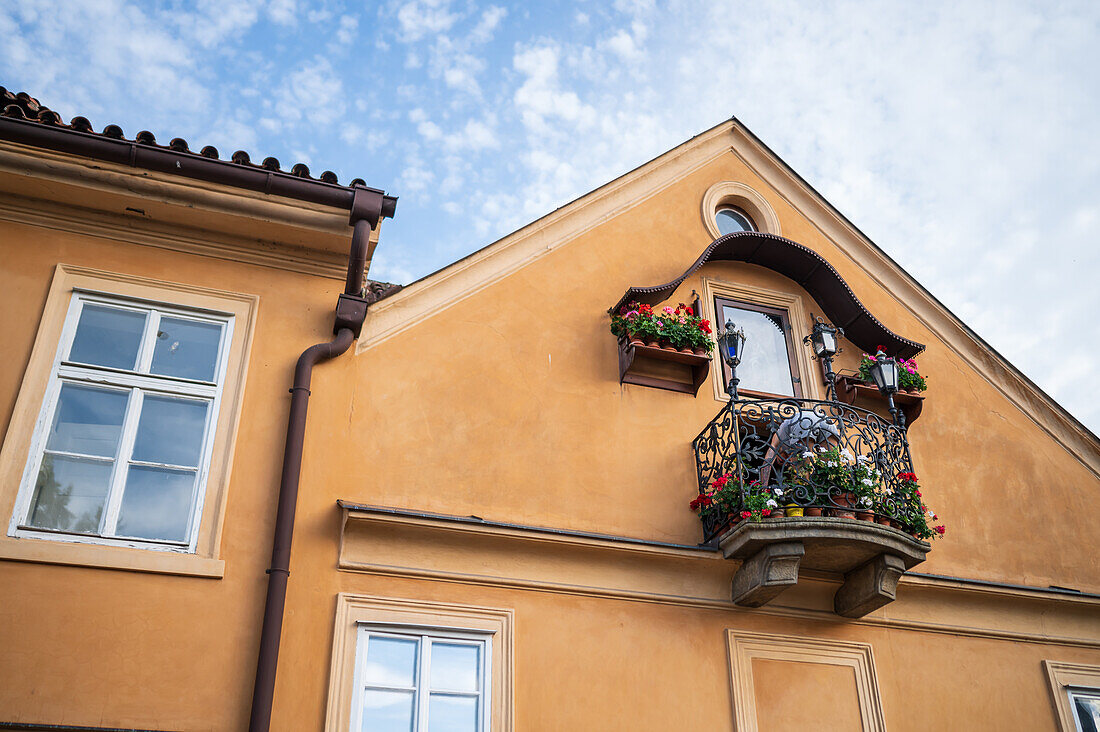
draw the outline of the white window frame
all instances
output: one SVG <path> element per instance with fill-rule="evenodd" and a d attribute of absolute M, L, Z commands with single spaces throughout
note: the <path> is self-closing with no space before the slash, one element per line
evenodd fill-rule
<path fill-rule="evenodd" d="M 182 553 L 195 553 L 198 539 L 212 453 L 234 326 L 234 314 L 195 308 L 187 308 L 161 302 L 114 296 L 90 290 L 74 289 L 52 367 L 50 378 L 35 427 L 8 532 L 13 537 L 149 549 Z M 64 382 L 130 391 L 99 533 L 80 533 L 34 527 L 27 524 L 39 471 L 61 388 Z M 134 464 L 177 469 L 181 467 L 132 460 L 132 452 L 142 405 L 145 394 L 167 395 L 209 402 L 198 464 L 184 469 L 196 471 L 185 541 L 175 541 L 125 537 L 107 534 L 106 530 L 116 528 L 128 466 Z M 132 370 L 86 365 L 67 360 L 83 308 L 89 304 L 147 313 L 136 367 Z M 156 342 L 155 333 L 163 316 L 198 322 L 219 324 L 222 328 L 213 382 L 149 374 Z"/>
<path fill-rule="evenodd" d="M 428 732 L 428 700 L 432 690 L 430 686 L 430 660 L 432 644 L 437 641 L 452 643 L 456 642 L 480 647 L 478 677 L 479 693 L 444 690 L 442 693 L 469 698 L 478 698 L 478 721 L 477 732 L 490 732 L 492 713 L 491 683 L 492 675 L 492 633 L 475 630 L 407 625 L 382 625 L 360 622 L 356 630 L 355 664 L 353 682 L 352 704 L 349 729 L 353 732 L 361 730 L 362 694 L 367 685 L 377 690 L 414 691 L 413 720 L 412 732 Z M 362 678 L 362 669 L 367 656 L 367 644 L 371 636 L 418 640 L 418 654 L 415 672 L 415 688 L 365 683 Z"/>
<path fill-rule="evenodd" d="M 1077 696 L 1100 700 L 1100 688 L 1096 688 L 1077 686 L 1068 686 L 1064 689 L 1067 695 L 1074 722 L 1077 732 L 1084 732 L 1084 728 L 1077 710 L 1075 700 Z"/>

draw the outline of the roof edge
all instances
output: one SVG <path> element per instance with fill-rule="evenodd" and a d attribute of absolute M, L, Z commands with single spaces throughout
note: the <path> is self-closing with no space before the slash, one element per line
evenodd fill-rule
<path fill-rule="evenodd" d="M 191 152 L 160 147 L 150 143 L 110 138 L 88 132 L 6 116 L 0 118 L 0 139 L 32 147 L 41 148 L 107 162 L 195 179 L 204 181 L 351 211 L 356 189 L 366 189 L 384 195 L 382 218 L 392 218 L 396 208 L 397 197 L 387 195 L 381 190 L 358 185 L 345 186 L 243 163 L 226 161 Z"/>

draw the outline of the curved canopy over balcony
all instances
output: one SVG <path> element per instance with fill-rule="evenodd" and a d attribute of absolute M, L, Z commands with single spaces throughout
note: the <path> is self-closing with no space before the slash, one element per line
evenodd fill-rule
<path fill-rule="evenodd" d="M 612 308 L 612 313 L 633 300 L 654 305 L 668 298 L 683 281 L 709 261 L 739 261 L 764 267 L 784 275 L 804 288 L 823 309 L 825 317 L 833 324 L 841 327 L 849 341 L 865 351 L 873 353 L 877 345 L 884 345 L 889 353 L 911 359 L 923 350 L 924 346 L 893 333 L 870 313 L 832 266 L 818 254 L 802 245 L 780 236 L 756 232 L 736 232 L 717 238 L 684 273 L 666 284 L 648 287 L 631 287 Z"/>

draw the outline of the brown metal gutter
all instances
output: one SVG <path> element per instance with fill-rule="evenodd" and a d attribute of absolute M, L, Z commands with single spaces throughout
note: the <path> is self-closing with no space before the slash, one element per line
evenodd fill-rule
<path fill-rule="evenodd" d="M 111 138 L 102 135 L 15 118 L 0 117 L 0 139 L 103 161 L 175 175 L 343 209 L 352 209 L 357 191 L 365 190 L 377 193 L 383 200 L 381 218 L 393 217 L 397 199 L 377 190 L 358 185 L 349 187 L 310 178 L 304 178 L 285 172 L 208 157 L 191 152 L 178 151 L 145 143 Z"/>
<path fill-rule="evenodd" d="M 345 291 L 339 298 L 336 308 L 333 340 L 308 347 L 298 359 L 295 369 L 283 462 L 267 590 L 249 727 L 250 732 L 265 732 L 269 731 L 289 570 L 293 529 L 300 475 L 312 370 L 315 365 L 343 354 L 360 334 L 370 298 L 362 296 L 365 260 L 370 234 L 387 211 L 387 197 L 380 191 L 356 187 L 351 207 L 350 225 L 354 226 Z"/>

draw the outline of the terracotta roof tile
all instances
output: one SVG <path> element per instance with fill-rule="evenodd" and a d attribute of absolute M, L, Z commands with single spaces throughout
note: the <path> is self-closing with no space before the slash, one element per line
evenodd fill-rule
<path fill-rule="evenodd" d="M 82 116 L 73 117 L 66 125 L 58 113 L 46 107 L 25 92 L 14 93 L 0 85 L 0 116 L 31 121 L 50 126 L 64 128 L 117 140 L 128 141 L 119 125 L 110 124 L 97 134 L 88 119 Z M 199 153 L 193 152 L 184 138 L 174 138 L 166 146 L 158 145 L 152 132 L 140 130 L 132 141 L 138 144 L 183 153 L 193 154 L 212 159 L 220 159 L 218 151 L 214 146 L 204 146 Z M 235 151 L 229 160 L 235 164 L 250 168 L 260 168 L 270 171 L 281 171 L 281 163 L 274 157 L 265 158 L 261 165 L 252 164 L 249 154 L 244 151 Z M 289 174 L 304 179 L 339 185 L 338 178 L 334 172 L 325 170 L 316 178 L 312 177 L 308 166 L 299 162 L 291 167 Z M 355 178 L 345 185 L 350 187 L 367 185 L 361 178 Z"/>

